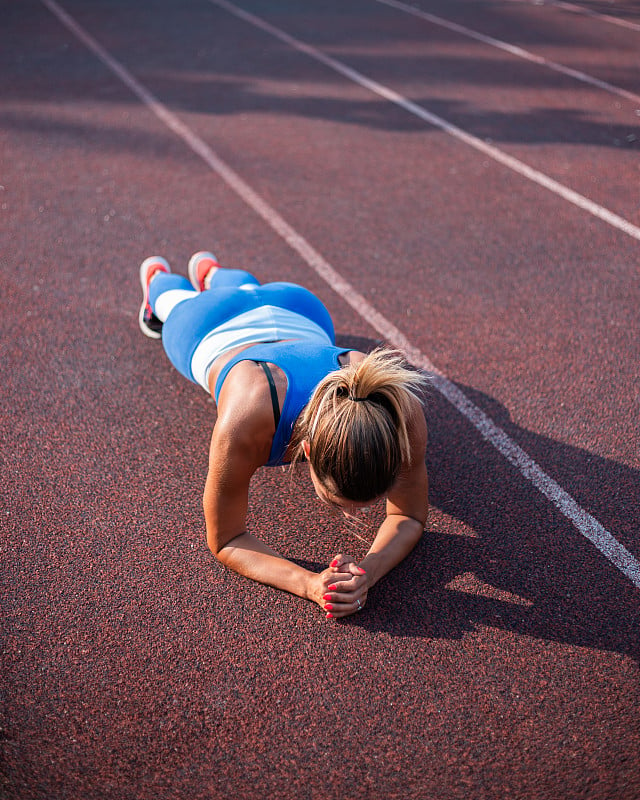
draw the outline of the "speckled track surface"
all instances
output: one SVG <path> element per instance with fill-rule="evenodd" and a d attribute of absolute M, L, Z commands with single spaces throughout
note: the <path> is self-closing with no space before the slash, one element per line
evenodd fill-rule
<path fill-rule="evenodd" d="M 427 402 L 432 513 L 424 540 L 410 557 L 372 591 L 365 612 L 335 625 L 308 602 L 247 581 L 221 568 L 207 551 L 200 503 L 214 409 L 205 394 L 173 372 L 158 344 L 142 337 L 137 326 L 139 262 L 158 252 L 182 272 L 192 251 L 211 247 L 226 264 L 250 267 L 262 280 L 294 280 L 316 291 L 333 313 L 340 341 L 364 349 L 382 337 L 378 328 L 362 317 L 44 4 L 35 0 L 0 1 L 0 259 L 2 654 L 1 797 L 13 800 L 295 800 L 416 799 L 636 800 L 640 795 L 640 590 L 436 390 Z M 639 559 L 638 325 L 640 240 L 331 69 L 265 30 L 207 0 L 63 0 L 63 9 L 131 76 L 201 140 L 477 405 L 635 559 Z M 440 23 L 376 1 L 240 0 L 244 9 L 638 227 L 640 18 L 635 2 L 581 2 L 590 15 L 550 3 L 418 0 L 424 12 L 547 59 L 530 61 Z M 320 568 L 339 550 L 363 556 L 373 525 L 356 532 L 322 510 L 305 475 L 264 470 L 254 478 L 250 528 L 291 557 Z M 550 68 L 553 61 L 623 91 L 617 93 Z"/>

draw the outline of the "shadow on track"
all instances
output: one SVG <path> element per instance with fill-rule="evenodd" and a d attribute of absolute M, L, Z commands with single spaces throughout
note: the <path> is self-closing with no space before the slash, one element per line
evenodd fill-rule
<path fill-rule="evenodd" d="M 383 630 L 398 637 L 457 638 L 479 626 L 489 626 L 547 640 L 620 653 L 640 660 L 640 617 L 637 591 L 556 508 L 523 478 L 444 397 L 434 390 L 427 399 L 426 413 L 430 434 L 427 462 L 430 479 L 431 520 L 426 533 L 414 552 L 371 591 L 371 609 L 343 622 L 370 630 Z M 623 543 L 634 540 L 638 525 L 637 498 L 640 494 L 640 472 L 627 466 L 517 427 L 502 404 L 474 389 L 460 385 L 461 389 L 538 462 L 540 466 Z M 368 350 L 365 341 L 342 336 L 340 344 Z M 453 518 L 464 523 L 464 532 L 451 532 Z"/>
<path fill-rule="evenodd" d="M 194 97 L 194 88 L 178 78 L 162 80 L 162 88 L 155 92 L 172 111 L 208 114 L 214 117 L 253 114 L 270 114 L 316 120 L 330 120 L 338 123 L 392 132 L 425 134 L 436 130 L 431 125 L 383 100 L 342 101 L 331 98 L 278 95 L 256 91 L 250 85 L 234 84 L 231 93 L 228 81 L 219 82 L 213 77 L 200 83 L 220 99 L 214 109 Z M 523 112 L 487 110 L 471 103 L 437 97 L 423 97 L 413 101 L 423 108 L 478 138 L 504 144 L 562 144 L 589 145 L 636 151 L 640 140 L 640 126 L 630 123 L 625 124 L 596 120 L 591 113 L 579 108 L 546 108 L 539 106 Z M 100 152 L 128 152 L 148 154 L 150 143 L 159 148 L 173 145 L 175 137 L 168 132 L 139 133 L 124 123 L 121 127 L 51 118 L 50 112 L 37 109 L 22 111 L 8 109 L 0 112 L 0 129 L 17 130 L 28 135 L 55 137 L 61 143 L 67 142 L 70 148 L 77 146 L 78 140 Z"/>
<path fill-rule="evenodd" d="M 134 9 L 127 5 L 127 28 L 145 30 L 145 36 L 125 57 L 118 54 L 123 34 L 113 9 L 103 14 L 97 9 L 79 19 L 157 98 L 174 112 L 207 115 L 215 119 L 248 114 L 263 114 L 331 121 L 378 130 L 425 133 L 436 129 L 378 96 L 367 99 L 337 96 L 344 88 L 345 78 L 287 49 L 276 39 L 267 39 L 251 26 L 243 27 L 243 57 L 238 58 L 238 20 L 206 4 L 186 15 L 179 5 L 167 6 L 165 13 L 150 15 L 146 7 Z M 530 63 L 501 54 L 479 59 L 471 53 L 446 54 L 440 48 L 449 46 L 452 33 L 435 27 L 427 38 L 419 25 L 409 36 L 405 18 L 394 13 L 389 16 L 400 29 L 386 39 L 377 30 L 369 31 L 353 14 L 315 18 L 306 11 L 304 29 L 291 32 L 316 43 L 319 48 L 338 49 L 340 59 L 359 72 L 391 85 L 412 84 L 418 74 L 434 92 L 409 98 L 426 109 L 474 135 L 500 143 L 535 144 L 555 143 L 638 149 L 640 130 L 633 116 L 622 123 L 606 119 L 578 104 L 574 95 L 575 83 Z M 173 136 L 139 132 L 128 123 L 107 127 L 56 116 L 56 107 L 74 98 L 125 105 L 140 103 L 127 87 L 104 73 L 104 67 L 90 52 L 69 43 L 69 35 L 52 16 L 37 7 L 28 13 L 7 10 L 8 46 L 0 61 L 11 78 L 3 86 L 3 103 L 19 102 L 19 108 L 5 108 L 0 116 L 0 128 L 19 130 L 35 137 L 47 136 L 110 151 L 119 149 L 148 154 L 166 141 L 173 142 Z M 459 99 L 460 86 L 533 93 L 525 109 L 490 110 L 483 101 Z M 576 41 L 565 28 L 535 30 L 531 20 L 517 29 L 520 44 L 574 48 Z M 634 92 L 637 84 L 633 65 L 611 64 L 599 77 Z M 37 55 L 26 61 L 21 47 L 37 24 L 39 32 Z M 563 104 L 540 105 L 546 92 L 565 92 Z M 40 71 L 57 75 L 55 86 L 40 79 Z M 212 47 L 211 23 L 217 24 L 216 46 Z M 397 50 L 398 36 L 410 55 Z M 587 37 L 584 47 L 598 46 Z M 496 16 L 504 17 L 502 4 Z"/>

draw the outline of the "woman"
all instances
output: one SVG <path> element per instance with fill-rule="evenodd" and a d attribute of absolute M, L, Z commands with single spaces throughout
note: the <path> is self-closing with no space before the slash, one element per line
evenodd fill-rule
<path fill-rule="evenodd" d="M 428 483 L 425 462 L 427 431 L 419 395 L 425 381 L 406 367 L 399 355 L 380 349 L 368 355 L 335 346 L 333 323 L 324 305 L 310 291 L 289 283 L 260 284 L 248 271 L 220 267 L 213 253 L 199 251 L 189 260 L 188 279 L 172 274 L 168 263 L 160 257 L 147 258 L 139 268 L 143 299 L 138 320 L 143 333 L 152 338 L 161 338 L 169 359 L 182 374 L 212 394 L 218 409 L 211 441 L 208 472 L 203 500 L 208 546 L 217 559 L 240 574 L 318 603 L 329 619 L 343 617 L 363 609 L 369 589 L 413 549 L 422 535 L 428 512 Z M 386 516 L 365 558 L 359 564 L 346 554 L 337 555 L 326 569 L 317 574 L 286 559 L 251 534 L 246 527 L 249 486 L 252 475 L 260 466 L 293 463 L 304 458 L 309 462 L 311 478 L 318 498 L 350 515 L 386 496 Z"/>

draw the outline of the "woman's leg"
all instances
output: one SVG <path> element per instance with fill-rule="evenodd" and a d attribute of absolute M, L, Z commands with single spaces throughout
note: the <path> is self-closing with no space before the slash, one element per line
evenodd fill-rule
<path fill-rule="evenodd" d="M 250 273 L 244 270 L 221 267 L 214 272 L 209 283 L 208 291 L 213 291 L 226 288 L 238 288 L 242 286 L 260 286 L 259 281 Z"/>
<path fill-rule="evenodd" d="M 171 362 L 182 375 L 192 381 L 197 382 L 191 368 L 192 356 L 204 337 L 229 319 L 260 304 L 259 297 L 251 290 L 260 286 L 259 281 L 246 270 L 220 268 L 212 254 L 202 253 L 193 257 L 189 265 L 190 282 L 185 278 L 167 273 L 156 274 L 149 286 L 149 301 L 155 315 L 162 320 L 162 338 L 164 349 Z M 210 256 L 217 268 L 207 276 L 205 269 L 203 275 L 199 275 L 193 260 L 198 256 Z M 208 288 L 205 292 L 193 287 L 204 285 L 203 277 L 207 277 Z"/>
<path fill-rule="evenodd" d="M 246 271 L 219 268 L 209 276 L 210 290 L 202 292 L 184 277 L 171 273 L 169 264 L 162 257 L 149 257 L 140 266 L 140 278 L 143 291 L 143 299 L 139 314 L 140 329 L 151 338 L 162 338 L 164 349 L 171 362 L 183 376 L 197 383 L 191 371 L 191 361 L 193 353 L 204 337 L 218 326 L 234 316 L 260 304 L 256 290 L 260 285 L 257 279 Z"/>
<path fill-rule="evenodd" d="M 238 287 L 245 285 L 258 286 L 259 282 L 252 274 L 244 270 L 221 267 L 215 255 L 208 251 L 201 251 L 196 253 L 190 258 L 188 266 L 188 275 L 192 286 L 200 291 L 223 288 Z"/>
<path fill-rule="evenodd" d="M 155 315 L 164 323 L 168 318 L 175 306 L 184 301 L 196 297 L 198 293 L 185 277 L 171 273 L 159 272 L 151 279 L 149 286 L 149 303 Z"/>
<path fill-rule="evenodd" d="M 185 277 L 176 274 L 164 272 L 157 272 L 149 284 L 149 303 L 153 312 L 160 321 L 166 322 L 170 314 L 179 303 L 196 297 L 199 293 Z M 244 270 L 217 267 L 208 282 L 208 290 L 212 291 L 243 286 L 260 286 L 259 282 L 252 274 Z"/>

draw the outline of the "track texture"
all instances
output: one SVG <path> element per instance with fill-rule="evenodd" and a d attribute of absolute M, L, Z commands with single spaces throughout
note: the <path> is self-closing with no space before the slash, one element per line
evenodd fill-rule
<path fill-rule="evenodd" d="M 636 800 L 640 795 L 640 592 L 435 390 L 427 401 L 432 513 L 423 541 L 412 555 L 372 591 L 365 612 L 335 625 L 307 602 L 247 581 L 223 569 L 207 552 L 200 504 L 214 409 L 206 395 L 173 372 L 159 345 L 137 331 L 138 265 L 148 254 L 161 253 L 181 272 L 195 249 L 213 249 L 225 264 L 249 267 L 263 280 L 294 280 L 314 290 L 332 311 L 341 344 L 372 347 L 381 336 L 46 7 L 36 0 L 0 1 L 0 259 L 2 655 L 1 796 L 15 800 L 252 800 L 417 799 Z M 638 559 L 639 544 L 638 241 L 207 0 L 64 0 L 64 9 L 120 64 L 236 172 L 450 379 Z M 375 1 L 242 0 L 242 7 L 638 226 L 640 105 Z M 638 31 L 549 4 L 420 0 L 421 9 L 638 94 Z M 264 469 L 254 479 L 250 529 L 291 557 L 321 569 L 337 551 L 363 556 L 378 516 L 356 532 L 319 506 L 306 475 Z M 635 4 L 585 2 L 582 7 L 640 23 Z"/>

